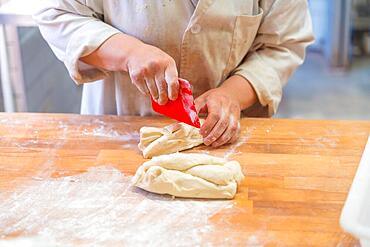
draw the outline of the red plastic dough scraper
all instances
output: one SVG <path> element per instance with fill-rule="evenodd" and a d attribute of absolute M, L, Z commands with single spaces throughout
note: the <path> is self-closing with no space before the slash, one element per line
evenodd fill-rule
<path fill-rule="evenodd" d="M 200 122 L 196 110 L 193 96 L 191 86 L 189 82 L 183 79 L 179 79 L 179 87 L 180 85 L 179 95 L 177 99 L 173 101 L 169 100 L 166 105 L 160 105 L 152 99 L 152 107 L 155 112 L 162 114 L 171 118 L 198 128 L 200 128 Z"/>

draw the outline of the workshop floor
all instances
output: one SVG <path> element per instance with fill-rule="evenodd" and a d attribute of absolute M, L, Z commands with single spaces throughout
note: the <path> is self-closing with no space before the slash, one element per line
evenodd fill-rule
<path fill-rule="evenodd" d="M 294 75 L 289 82 L 284 91 L 284 96 L 278 112 L 275 118 L 294 118 L 317 119 L 363 119 L 370 120 L 370 58 L 355 58 L 350 69 L 346 71 L 340 70 L 334 70 L 327 67 L 324 59 L 321 54 L 310 53 L 305 62 Z"/>

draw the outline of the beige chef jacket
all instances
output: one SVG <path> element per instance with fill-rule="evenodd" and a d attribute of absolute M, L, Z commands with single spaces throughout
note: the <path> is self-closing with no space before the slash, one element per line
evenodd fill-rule
<path fill-rule="evenodd" d="M 302 64 L 305 54 L 305 49 L 313 40 L 311 21 L 306 0 L 202 0 L 196 1 L 167 0 L 43 0 L 43 6 L 34 16 L 40 27 L 41 32 L 58 58 L 63 61 L 74 81 L 84 85 L 81 109 L 81 114 L 153 115 L 149 97 L 141 95 L 131 82 L 128 73 L 108 71 L 85 64 L 78 59 L 90 54 L 111 36 L 120 32 L 136 37 L 146 43 L 158 47 L 173 57 L 177 64 L 180 77 L 188 80 L 193 84 L 195 98 L 210 89 L 220 86 L 224 80 L 233 75 L 240 75 L 250 82 L 258 95 L 259 103 L 245 113 L 251 115 L 271 115 L 276 112 L 282 97 L 282 88 L 298 65 Z"/>

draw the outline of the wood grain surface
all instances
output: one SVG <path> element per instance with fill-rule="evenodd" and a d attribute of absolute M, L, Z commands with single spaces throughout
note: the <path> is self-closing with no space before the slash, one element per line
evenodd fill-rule
<path fill-rule="evenodd" d="M 370 122 L 350 121 L 316 121 L 265 119 L 243 119 L 241 123 L 241 138 L 237 144 L 214 149 L 203 146 L 196 148 L 192 152 L 202 152 L 206 151 L 218 156 L 225 156 L 240 161 L 246 178 L 233 202 L 233 207 L 224 209 L 209 220 L 219 229 L 220 234 L 215 234 L 204 239 L 205 244 L 223 245 L 226 238 L 232 238 L 234 245 L 290 246 L 354 246 L 358 244 L 356 240 L 342 231 L 339 225 L 339 216 L 358 165 L 370 131 Z M 144 160 L 136 146 L 138 142 L 138 130 L 143 126 L 165 126 L 173 121 L 162 118 L 63 115 L 39 114 L 0 114 L 0 192 L 5 195 L 26 186 L 31 177 L 36 176 L 47 170 L 51 177 L 62 177 L 79 174 L 91 167 L 109 164 L 120 170 L 126 175 L 132 175 Z M 22 231 L 15 235 L 22 236 Z M 2 236 L 10 238 L 15 236 Z"/>

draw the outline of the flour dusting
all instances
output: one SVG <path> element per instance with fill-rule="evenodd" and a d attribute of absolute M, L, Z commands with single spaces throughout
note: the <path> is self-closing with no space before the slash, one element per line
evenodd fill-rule
<path fill-rule="evenodd" d="M 113 140 L 129 142 L 127 141 L 134 141 L 139 142 L 140 136 L 138 131 L 124 133 L 120 133 L 115 130 L 108 128 L 104 126 L 99 126 L 101 127 L 95 128 L 91 131 L 87 129 L 82 130 L 83 135 L 88 136 L 92 136 L 104 138 L 108 138 Z"/>
<path fill-rule="evenodd" d="M 50 178 L 45 179 L 37 178 L 8 197 L 0 193 L 0 239 L 19 233 L 28 238 L 28 241 L 40 241 L 48 246 L 133 246 L 146 246 L 174 246 L 180 243 L 187 243 L 192 246 L 201 244 L 202 236 L 215 230 L 208 219 L 220 210 L 230 206 L 233 202 L 227 201 L 220 201 L 184 200 L 151 194 L 132 187 L 130 183 L 130 177 L 125 176 L 119 171 L 110 167 L 91 168 L 85 173 L 79 175 L 54 179 Z M 8 246 L 16 239 L 9 242 L 0 242 L 0 246 Z"/>
<path fill-rule="evenodd" d="M 237 142 L 230 147 L 224 154 L 224 158 L 228 159 L 229 158 L 234 155 L 242 153 L 236 150 L 244 144 L 249 140 L 251 135 L 256 128 L 257 127 L 249 127 L 251 128 L 247 128 L 245 131 L 241 132 L 240 136 Z"/>

